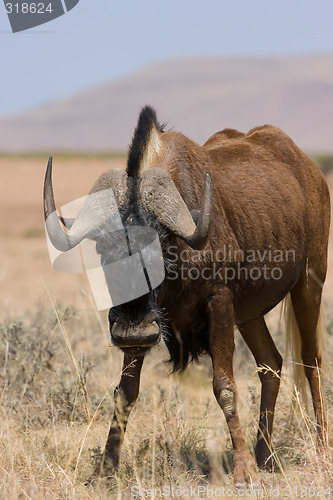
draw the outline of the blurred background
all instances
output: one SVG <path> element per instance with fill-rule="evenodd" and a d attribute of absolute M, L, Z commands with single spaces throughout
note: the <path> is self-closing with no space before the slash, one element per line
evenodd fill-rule
<path fill-rule="evenodd" d="M 211 134 L 226 127 L 233 127 L 245 132 L 256 126 L 268 123 L 281 127 L 299 146 L 316 160 L 328 175 L 333 162 L 333 35 L 332 31 L 333 5 L 330 1 L 284 0 L 274 4 L 261 0 L 233 2 L 224 1 L 172 0 L 165 3 L 143 0 L 139 2 L 100 0 L 96 2 L 81 0 L 73 10 L 48 24 L 12 35 L 4 6 L 0 5 L 0 45 L 2 68 L 0 83 L 0 205 L 2 215 L 0 226 L 0 306 L 10 311 L 28 307 L 42 296 L 46 287 L 53 287 L 56 295 L 68 301 L 83 284 L 84 277 L 59 275 L 50 268 L 44 240 L 41 197 L 45 166 L 49 155 L 54 155 L 54 177 L 56 200 L 59 205 L 85 194 L 100 173 L 110 167 L 125 165 L 126 155 L 140 108 L 146 104 L 155 106 L 160 121 L 170 128 L 180 131 L 202 145 Z"/>

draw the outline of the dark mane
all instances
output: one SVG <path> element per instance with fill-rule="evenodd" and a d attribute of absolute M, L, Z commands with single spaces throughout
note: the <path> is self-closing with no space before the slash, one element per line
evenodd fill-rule
<path fill-rule="evenodd" d="M 194 361 L 198 361 L 199 356 L 209 353 L 209 337 L 207 324 L 203 321 L 189 332 L 182 332 L 181 343 L 177 338 L 174 332 L 165 325 L 163 337 L 170 356 L 168 361 L 172 366 L 172 371 L 173 373 L 178 371 L 183 372 L 186 368 L 188 364 Z"/>
<path fill-rule="evenodd" d="M 157 119 L 155 110 L 151 106 L 146 106 L 141 109 L 137 126 L 135 130 L 131 145 L 129 151 L 127 166 L 127 174 L 131 177 L 135 177 L 138 175 L 138 171 L 145 149 L 147 145 L 152 127 L 155 127 L 157 131 L 162 132 L 163 130 L 163 125 L 160 125 Z"/>

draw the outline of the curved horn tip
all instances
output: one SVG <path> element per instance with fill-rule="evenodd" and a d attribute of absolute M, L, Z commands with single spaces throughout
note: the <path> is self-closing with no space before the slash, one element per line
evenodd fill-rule
<path fill-rule="evenodd" d="M 45 221 L 52 212 L 56 210 L 53 193 L 52 178 L 52 156 L 50 156 L 48 162 L 44 182 L 43 198 L 44 204 L 44 215 Z"/>
<path fill-rule="evenodd" d="M 205 177 L 205 186 L 208 186 L 211 190 L 212 188 L 212 181 L 211 177 L 209 173 L 207 173 Z"/>
<path fill-rule="evenodd" d="M 206 174 L 204 185 L 204 189 L 203 198 L 204 198 L 203 202 L 206 207 L 209 211 L 212 209 L 213 197 L 213 189 L 212 180 L 210 174 Z"/>
<path fill-rule="evenodd" d="M 195 233 L 189 238 L 185 240 L 191 247 L 198 250 L 202 250 L 207 243 L 210 231 L 211 221 L 211 213 L 212 209 L 213 195 L 212 180 L 210 174 L 207 173 L 205 177 L 204 186 L 202 205 L 200 211 L 198 219 Z"/>
<path fill-rule="evenodd" d="M 52 156 L 50 156 L 48 160 L 47 166 L 46 173 L 45 177 L 48 178 L 46 177 L 51 177 L 52 169 Z"/>

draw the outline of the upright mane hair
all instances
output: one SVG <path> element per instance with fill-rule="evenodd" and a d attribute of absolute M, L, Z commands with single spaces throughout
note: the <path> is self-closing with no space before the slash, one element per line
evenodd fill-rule
<path fill-rule="evenodd" d="M 135 130 L 129 152 L 127 166 L 127 173 L 129 177 L 138 177 L 139 168 L 149 141 L 150 135 L 153 128 L 154 128 L 159 132 L 163 132 L 163 126 L 158 122 L 155 110 L 149 106 L 144 106 L 140 113 L 137 126 Z"/>

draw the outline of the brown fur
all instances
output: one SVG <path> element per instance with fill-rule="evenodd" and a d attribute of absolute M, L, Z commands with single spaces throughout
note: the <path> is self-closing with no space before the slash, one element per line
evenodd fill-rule
<path fill-rule="evenodd" d="M 248 272 L 255 267 L 271 269 L 277 265 L 265 254 L 261 262 L 244 262 L 242 252 L 271 250 L 285 253 L 292 250 L 294 259 L 284 258 L 279 264 L 282 274 L 281 279 L 246 279 L 241 276 L 227 282 L 219 278 L 190 280 L 190 278 L 171 280 L 167 278 L 158 294 L 158 305 L 163 309 L 168 332 L 167 344 L 180 368 L 188 361 L 183 355 L 184 350 L 195 355 L 206 350 L 212 358 L 214 394 L 225 415 L 234 447 L 235 484 L 242 485 L 256 480 L 256 466 L 245 443 L 237 412 L 237 394 L 232 365 L 234 346 L 234 327 L 237 326 L 253 354 L 259 367 L 269 367 L 260 371 L 262 391 L 256 458 L 260 467 L 272 468 L 271 441 L 275 403 L 279 387 L 282 359 L 276 348 L 264 321 L 264 315 L 290 293 L 302 345 L 302 357 L 310 385 L 319 435 L 323 444 L 327 443 L 327 423 L 321 400 L 319 374 L 321 358 L 317 329 L 322 290 L 320 283 L 325 281 L 327 262 L 327 248 L 330 218 L 330 199 L 325 179 L 315 164 L 280 129 L 267 125 L 251 130 L 247 135 L 230 129 L 216 133 L 201 147 L 178 132 L 159 132 L 158 148 L 146 152 L 144 168 L 161 167 L 169 172 L 188 208 L 192 211 L 200 206 L 205 174 L 210 173 L 214 191 L 214 212 L 209 241 L 199 260 L 196 252 L 175 236 L 169 235 L 165 249 L 167 259 L 170 246 L 175 245 L 177 255 L 186 250 L 189 262 L 177 262 L 176 267 L 182 264 L 187 272 L 193 266 L 202 273 L 204 268 L 212 269 L 217 260 L 206 262 L 203 257 L 209 249 L 213 255 L 226 244 L 232 256 L 219 264 L 222 270 L 235 269 L 241 264 Z M 105 463 L 117 464 L 120 456 L 114 457 L 113 445 L 116 438 L 110 438 L 105 453 Z M 313 279 L 309 268 L 318 279 Z"/>

